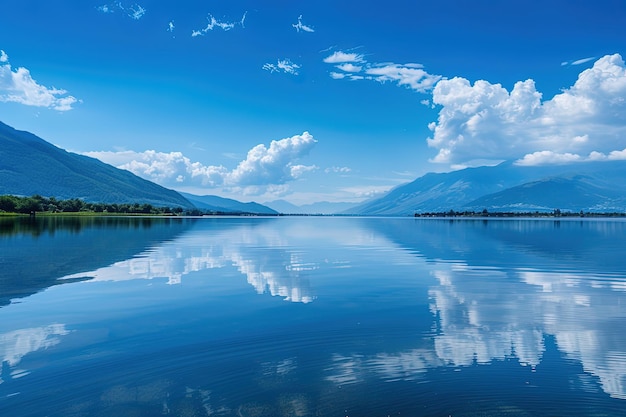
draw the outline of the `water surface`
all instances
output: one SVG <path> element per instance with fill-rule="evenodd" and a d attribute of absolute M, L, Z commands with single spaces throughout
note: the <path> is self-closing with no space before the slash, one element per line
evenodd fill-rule
<path fill-rule="evenodd" d="M 43 220 L 0 223 L 0 416 L 389 416 L 626 416 L 626 222 L 619 220 L 464 220 L 304 217 L 300 218 L 101 219 Z"/>

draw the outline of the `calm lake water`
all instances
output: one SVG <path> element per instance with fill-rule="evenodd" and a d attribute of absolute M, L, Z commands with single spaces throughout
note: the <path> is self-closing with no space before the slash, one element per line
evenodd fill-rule
<path fill-rule="evenodd" d="M 0 416 L 446 416 L 626 416 L 626 222 L 619 220 L 449 220 L 402 218 L 280 218 L 203 218 L 197 219 L 95 218 L 0 219 Z"/>

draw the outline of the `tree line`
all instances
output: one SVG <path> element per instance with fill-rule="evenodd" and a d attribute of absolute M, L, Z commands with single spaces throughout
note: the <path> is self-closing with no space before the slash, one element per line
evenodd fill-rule
<path fill-rule="evenodd" d="M 626 213 L 620 212 L 584 212 L 582 209 L 580 212 L 562 211 L 559 209 L 555 209 L 552 211 L 541 211 L 528 212 L 517 211 L 513 212 L 499 211 L 490 212 L 486 209 L 479 211 L 456 211 L 452 209 L 448 211 L 436 212 L 415 212 L 414 217 L 501 217 L 626 217 Z"/>
<path fill-rule="evenodd" d="M 74 213 L 83 212 L 104 213 L 127 214 L 149 214 L 153 215 L 176 214 L 196 215 L 201 213 L 194 209 L 184 209 L 180 207 L 159 207 L 144 203 L 94 203 L 86 202 L 80 199 L 75 199 L 61 200 L 54 197 L 45 197 L 38 195 L 34 195 L 30 197 L 21 197 L 10 195 L 2 195 L 0 198 L 0 212 L 28 214 L 40 212 L 51 213 Z"/>

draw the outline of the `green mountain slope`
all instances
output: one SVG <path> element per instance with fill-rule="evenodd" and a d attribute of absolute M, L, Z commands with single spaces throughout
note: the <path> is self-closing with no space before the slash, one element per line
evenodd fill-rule
<path fill-rule="evenodd" d="M 194 207 L 191 203 L 178 193 L 141 178 L 127 171 L 115 168 L 96 159 L 68 152 L 53 145 L 30 133 L 16 130 L 0 122 L 0 195 L 5 194 L 28 196 L 36 194 L 61 199 L 77 198 L 89 202 L 116 203 L 132 203 L 151 204 L 155 206 Z"/>
<path fill-rule="evenodd" d="M 255 202 L 243 203 L 236 200 L 210 195 L 200 196 L 181 192 L 181 194 L 191 202 L 198 208 L 202 210 L 207 210 L 216 212 L 235 213 L 244 213 L 270 215 L 277 215 L 278 212 L 268 207 Z"/>

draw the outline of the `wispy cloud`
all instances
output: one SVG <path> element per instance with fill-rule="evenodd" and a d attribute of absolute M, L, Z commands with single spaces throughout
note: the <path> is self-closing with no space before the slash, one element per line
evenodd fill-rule
<path fill-rule="evenodd" d="M 335 173 L 346 174 L 351 172 L 352 171 L 351 168 L 343 166 L 343 167 L 334 166 L 332 167 L 327 168 L 323 171 L 326 173 Z"/>
<path fill-rule="evenodd" d="M 125 7 L 121 1 L 118 1 L 102 5 L 95 8 L 100 12 L 106 14 L 112 14 L 110 13 L 120 12 L 134 20 L 138 20 L 142 18 L 146 13 L 146 9 L 140 5 L 135 3 L 129 6 Z"/>
<path fill-rule="evenodd" d="M 135 20 L 138 20 L 144 16 L 146 12 L 145 8 L 137 4 L 133 4 L 135 5 L 130 6 L 128 10 L 128 16 Z"/>
<path fill-rule="evenodd" d="M 262 69 L 271 72 L 269 73 L 280 72 L 293 75 L 298 75 L 301 65 L 293 63 L 290 59 L 279 59 L 276 64 L 272 63 L 267 63 L 263 65 Z"/>
<path fill-rule="evenodd" d="M 175 28 L 174 21 L 170 21 L 168 24 L 167 29 L 168 32 L 173 33 Z"/>
<path fill-rule="evenodd" d="M 247 10 L 243 15 L 240 21 L 221 21 L 216 19 L 212 14 L 208 14 L 207 18 L 208 22 L 207 26 L 205 28 L 198 30 L 192 30 L 192 37 L 202 36 L 215 29 L 216 28 L 221 29 L 224 31 L 229 31 L 233 29 L 238 26 L 245 27 L 244 23 L 247 15 Z"/>
<path fill-rule="evenodd" d="M 45 107 L 59 111 L 66 111 L 71 110 L 73 105 L 79 101 L 65 90 L 44 86 L 36 82 L 32 77 L 28 69 L 21 67 L 14 69 L 11 66 L 8 55 L 2 50 L 0 50 L 0 101 L 5 102 L 14 102 L 30 106 Z"/>
<path fill-rule="evenodd" d="M 561 63 L 561 66 L 573 66 L 580 65 L 585 63 L 590 62 L 596 59 L 596 57 L 587 57 L 589 58 L 585 58 L 572 61 L 565 61 Z"/>
<path fill-rule="evenodd" d="M 364 56 L 360 54 L 354 53 L 348 53 L 341 51 L 336 51 L 329 56 L 323 59 L 323 62 L 330 64 L 353 63 L 358 63 L 365 62 Z"/>
<path fill-rule="evenodd" d="M 335 79 L 348 79 L 353 81 L 360 80 L 370 80 L 377 81 L 381 83 L 390 82 L 394 82 L 401 86 L 405 86 L 419 92 L 424 93 L 430 91 L 438 81 L 442 79 L 442 76 L 430 74 L 424 70 L 422 65 L 418 64 L 372 63 L 367 62 L 362 54 L 352 53 L 348 53 L 341 51 L 336 51 L 322 60 L 324 63 L 333 64 L 338 71 L 331 71 L 330 76 Z"/>
<path fill-rule="evenodd" d="M 292 24 L 292 28 L 293 26 L 298 32 L 302 31 L 311 33 L 316 31 L 311 27 L 302 23 L 302 16 L 301 14 L 298 18 L 298 22 L 296 24 Z"/>
<path fill-rule="evenodd" d="M 122 169 L 126 169 L 142 177 L 166 186 L 199 186 L 212 188 L 223 187 L 229 188 L 238 187 L 250 194 L 267 192 L 268 188 L 280 186 L 299 178 L 307 173 L 319 169 L 314 165 L 297 164 L 298 160 L 307 155 L 317 142 L 307 131 L 299 135 L 272 141 L 268 147 L 261 143 L 249 150 L 246 157 L 232 170 L 224 166 L 204 165 L 199 162 L 194 162 L 181 152 L 173 152 L 165 153 L 152 150 L 141 152 L 130 151 L 112 152 L 88 152 L 83 154 L 96 158 Z"/>

